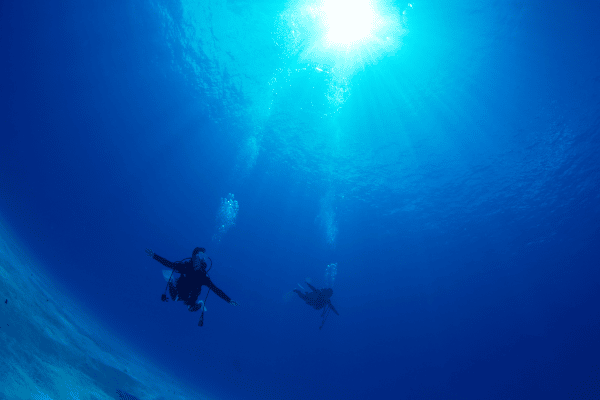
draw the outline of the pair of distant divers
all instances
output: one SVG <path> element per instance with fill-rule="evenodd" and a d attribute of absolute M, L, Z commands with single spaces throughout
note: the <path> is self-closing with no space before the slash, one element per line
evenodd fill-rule
<path fill-rule="evenodd" d="M 204 321 L 205 303 L 211 290 L 221 298 L 233 306 L 239 305 L 212 283 L 208 273 L 212 267 L 212 260 L 206 256 L 205 248 L 197 247 L 192 251 L 192 257 L 176 262 L 171 262 L 156 254 L 151 249 L 146 249 L 146 254 L 171 270 L 170 274 L 164 270 L 164 275 L 167 280 L 165 291 L 161 296 L 161 301 L 168 302 L 167 291 L 173 301 L 182 301 L 191 312 L 201 311 L 201 316 L 198 325 L 202 326 Z M 317 310 L 323 309 L 322 318 L 321 329 L 331 309 L 336 315 L 340 315 L 332 304 L 330 299 L 333 293 L 331 288 L 317 289 L 307 282 L 311 292 L 294 289 L 295 293 L 309 305 Z M 200 297 L 202 285 L 209 289 L 203 301 Z M 210 260 L 210 268 L 206 262 Z"/>

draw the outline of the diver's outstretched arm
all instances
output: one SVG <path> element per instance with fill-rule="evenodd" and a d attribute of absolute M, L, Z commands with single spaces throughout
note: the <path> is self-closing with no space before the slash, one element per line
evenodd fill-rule
<path fill-rule="evenodd" d="M 181 263 L 177 262 L 178 263 L 171 262 L 160 256 L 154 253 L 153 252 L 152 257 L 155 261 L 156 260 L 165 266 L 172 269 L 177 272 L 182 272 Z"/>
<path fill-rule="evenodd" d="M 208 285 L 209 289 L 211 290 L 221 298 L 230 304 L 235 306 L 239 304 L 231 299 L 230 297 L 225 294 L 222 290 L 217 287 L 210 281 Z"/>
<path fill-rule="evenodd" d="M 301 292 L 301 291 L 297 289 L 293 289 L 293 293 L 294 292 L 299 295 L 299 296 L 302 300 L 306 301 L 307 296 L 306 295 L 306 294 Z"/>
<path fill-rule="evenodd" d="M 309 283 L 307 281 L 306 283 L 312 291 L 318 291 L 318 289 L 317 289 Z"/>

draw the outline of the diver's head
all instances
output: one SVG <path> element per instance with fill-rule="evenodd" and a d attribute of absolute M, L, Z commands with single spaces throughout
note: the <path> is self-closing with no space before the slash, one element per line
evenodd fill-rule
<path fill-rule="evenodd" d="M 205 253 L 205 249 L 200 247 L 196 247 L 193 251 L 192 256 L 193 259 L 197 254 L 201 252 L 201 253 Z"/>
<path fill-rule="evenodd" d="M 193 266 L 195 270 L 200 270 L 198 269 L 206 270 L 207 264 L 205 259 L 206 257 L 204 248 L 196 247 L 193 252 L 192 256 L 192 260 Z"/>

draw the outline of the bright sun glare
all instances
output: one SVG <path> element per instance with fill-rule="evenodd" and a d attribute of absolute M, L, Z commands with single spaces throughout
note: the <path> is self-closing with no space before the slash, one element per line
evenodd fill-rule
<path fill-rule="evenodd" d="M 281 15 L 283 24 L 280 29 L 282 42 L 286 44 L 288 55 L 298 54 L 300 60 L 315 64 L 318 71 L 323 71 L 323 67 L 329 68 L 338 78 L 351 76 L 354 72 L 362 68 L 367 64 L 374 64 L 384 56 L 395 53 L 401 45 L 404 34 L 405 13 L 398 9 L 392 4 L 397 0 L 290 0 L 290 5 Z"/>
<path fill-rule="evenodd" d="M 359 41 L 366 40 L 370 37 L 375 26 L 377 19 L 370 0 L 324 0 L 320 9 L 326 31 L 326 41 L 330 44 L 347 46 Z"/>

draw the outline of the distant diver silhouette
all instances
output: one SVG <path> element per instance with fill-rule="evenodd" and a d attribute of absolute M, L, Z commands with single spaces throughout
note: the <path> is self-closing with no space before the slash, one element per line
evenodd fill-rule
<path fill-rule="evenodd" d="M 234 306 L 239 305 L 229 297 L 220 289 L 214 285 L 209 276 L 208 273 L 212 267 L 212 260 L 206 256 L 204 248 L 197 247 L 193 250 L 192 257 L 178 262 L 171 262 L 156 254 L 151 249 L 146 249 L 147 255 L 172 270 L 170 274 L 164 274 L 167 284 L 164 292 L 161 296 L 162 301 L 168 301 L 166 293 L 168 289 L 172 301 L 183 301 L 187 306 L 189 311 L 194 312 L 200 310 L 202 311 L 198 326 L 203 326 L 206 299 L 211 290 L 224 300 Z M 208 291 L 204 300 L 199 299 L 202 285 L 208 287 Z M 206 259 L 210 260 L 211 266 L 207 268 Z"/>
<path fill-rule="evenodd" d="M 303 300 L 309 305 L 317 310 L 323 309 L 321 316 L 323 319 L 319 328 L 321 330 L 329 314 L 330 310 L 339 316 L 339 314 L 331 302 L 330 298 L 333 294 L 333 290 L 330 288 L 325 288 L 317 289 L 308 282 L 306 282 L 312 292 L 307 291 L 303 292 L 298 289 L 293 290 Z M 299 285 L 302 290 L 305 289 Z"/>
<path fill-rule="evenodd" d="M 116 391 L 119 396 L 119 399 L 122 400 L 141 400 L 136 397 L 126 392 L 119 389 L 116 390 Z"/>

